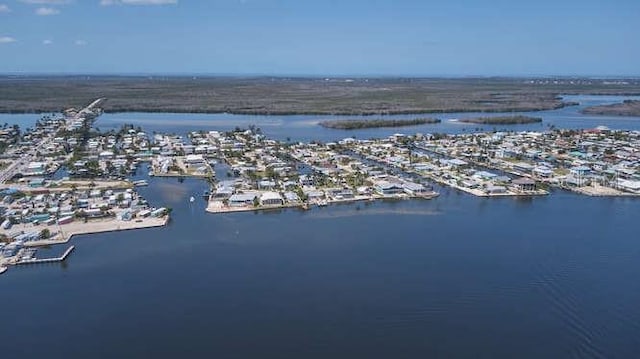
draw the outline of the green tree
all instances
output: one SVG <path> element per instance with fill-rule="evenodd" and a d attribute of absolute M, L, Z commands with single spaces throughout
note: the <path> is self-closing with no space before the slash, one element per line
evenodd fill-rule
<path fill-rule="evenodd" d="M 39 234 L 40 239 L 48 239 L 51 235 L 50 230 L 46 228 L 45 228 L 41 230 L 40 235 Z"/>

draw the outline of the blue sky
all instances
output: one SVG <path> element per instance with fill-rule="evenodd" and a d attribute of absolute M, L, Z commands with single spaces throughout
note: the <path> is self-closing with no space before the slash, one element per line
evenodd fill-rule
<path fill-rule="evenodd" d="M 640 0 L 544 0 L 530 1 L 508 0 L 448 0 L 442 1 L 394 0 L 209 0 L 0 0 L 0 73 L 26 72 L 105 73 L 178 73 L 308 75 L 417 75 L 432 76 L 511 75 L 640 75 Z"/>

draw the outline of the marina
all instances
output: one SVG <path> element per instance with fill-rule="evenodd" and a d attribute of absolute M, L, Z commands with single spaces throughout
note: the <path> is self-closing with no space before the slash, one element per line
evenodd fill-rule
<path fill-rule="evenodd" d="M 16 265 L 39 264 L 52 263 L 65 261 L 67 258 L 75 248 L 75 246 L 70 246 L 60 257 L 50 258 L 24 258 L 18 261 Z"/>

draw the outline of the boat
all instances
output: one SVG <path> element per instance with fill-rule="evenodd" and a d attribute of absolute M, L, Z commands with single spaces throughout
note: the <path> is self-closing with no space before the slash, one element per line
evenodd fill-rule
<path fill-rule="evenodd" d="M 37 252 L 33 249 L 29 249 L 31 250 L 25 250 L 21 257 L 21 260 L 29 260 L 34 259 L 35 252 Z"/>
<path fill-rule="evenodd" d="M 145 180 L 136 180 L 138 181 L 134 181 L 133 184 L 135 186 L 147 186 L 148 184 L 149 183 Z"/>
<path fill-rule="evenodd" d="M 318 202 L 318 206 L 325 207 L 323 206 L 327 206 L 328 202 L 325 200 L 321 200 Z"/>
<path fill-rule="evenodd" d="M 2 274 L 7 271 L 7 267 L 0 267 L 0 274 Z"/>
<path fill-rule="evenodd" d="M 189 202 L 193 203 L 195 200 L 195 199 L 192 195 L 189 200 Z"/>

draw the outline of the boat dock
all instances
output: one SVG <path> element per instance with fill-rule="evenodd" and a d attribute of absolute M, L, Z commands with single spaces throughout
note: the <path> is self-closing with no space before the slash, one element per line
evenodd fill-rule
<path fill-rule="evenodd" d="M 60 262 L 64 261 L 75 248 L 75 246 L 71 245 L 60 257 L 48 258 L 38 259 L 34 258 L 30 259 L 23 259 L 19 261 L 16 263 L 17 265 L 26 264 L 38 264 L 49 263 Z"/>

